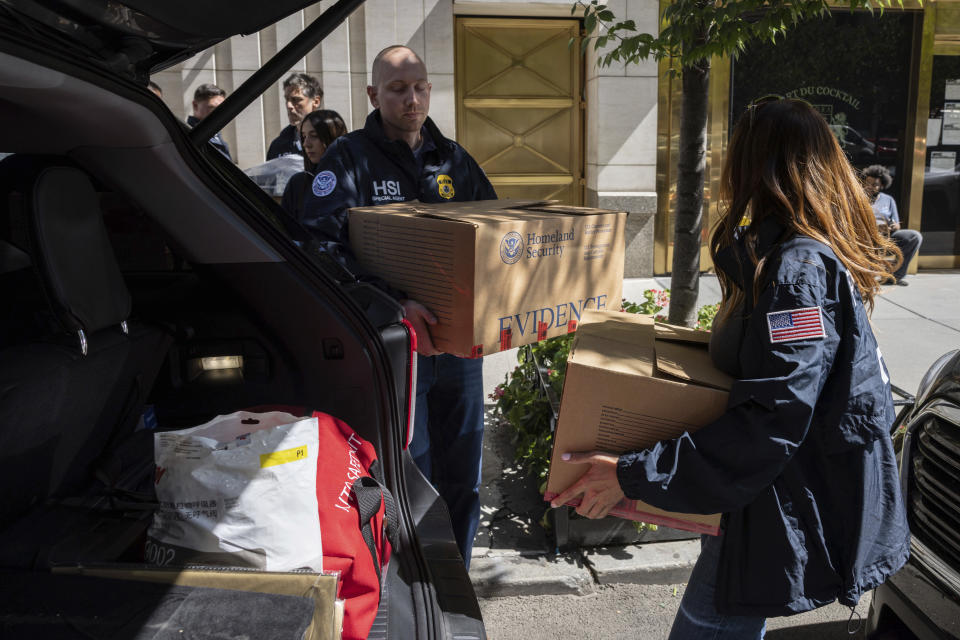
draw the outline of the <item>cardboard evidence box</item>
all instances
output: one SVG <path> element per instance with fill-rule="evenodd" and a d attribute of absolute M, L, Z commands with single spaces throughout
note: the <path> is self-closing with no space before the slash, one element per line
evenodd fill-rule
<path fill-rule="evenodd" d="M 623 277 L 625 213 L 531 201 L 489 200 L 485 201 L 432 204 L 409 202 L 350 209 L 349 228 L 351 246 L 363 266 L 430 309 L 439 320 L 431 329 L 431 337 L 439 350 L 463 357 L 478 357 L 575 331 L 585 309 L 620 309 Z"/>
<path fill-rule="evenodd" d="M 673 438 L 712 422 L 725 411 L 731 378 L 713 367 L 708 353 L 709 333 L 654 323 L 652 317 L 637 314 L 589 311 L 584 314 L 570 353 L 554 441 L 553 452 L 545 499 L 550 500 L 574 483 L 587 469 L 586 465 L 566 463 L 559 459 L 561 453 L 598 450 L 619 453 L 647 448 L 658 441 Z M 639 501 L 625 499 L 611 511 L 611 515 L 701 533 L 718 534 L 721 514 L 708 515 L 671 513 Z M 579 498 L 567 504 L 579 505 Z"/>
<path fill-rule="evenodd" d="M 338 576 L 334 574 L 321 574 L 305 572 L 268 572 L 233 567 L 199 568 L 168 568 L 130 564 L 100 564 L 59 566 L 52 569 L 54 573 L 89 576 L 114 579 L 142 581 L 184 586 L 203 587 L 283 595 L 290 595 L 310 598 L 315 604 L 313 619 L 305 635 L 305 640 L 335 640 L 340 637 L 343 617 L 342 603 L 336 601 Z"/>

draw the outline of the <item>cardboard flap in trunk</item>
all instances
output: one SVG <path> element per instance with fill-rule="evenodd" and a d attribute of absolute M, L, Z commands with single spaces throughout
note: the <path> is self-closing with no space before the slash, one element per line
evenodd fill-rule
<path fill-rule="evenodd" d="M 338 627 L 335 623 L 337 614 L 335 604 L 337 595 L 339 575 L 307 572 L 268 572 L 238 567 L 210 567 L 170 568 L 131 564 L 105 564 L 57 566 L 51 570 L 55 574 L 87 576 L 111 579 L 161 583 L 181 586 L 204 587 L 240 591 L 306 597 L 314 601 L 314 613 L 312 621 L 304 636 L 305 640 L 331 640 L 339 636 Z"/>

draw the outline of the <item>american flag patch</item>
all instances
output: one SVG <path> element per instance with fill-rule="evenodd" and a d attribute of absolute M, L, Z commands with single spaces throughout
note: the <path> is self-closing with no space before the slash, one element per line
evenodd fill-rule
<path fill-rule="evenodd" d="M 767 318 L 771 343 L 776 343 L 813 338 L 824 338 L 826 335 L 823 323 L 821 310 L 819 306 L 776 312 L 767 313 Z"/>

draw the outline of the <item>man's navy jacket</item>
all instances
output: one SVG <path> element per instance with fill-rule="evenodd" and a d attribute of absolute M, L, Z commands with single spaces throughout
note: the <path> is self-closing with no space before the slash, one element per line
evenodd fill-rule
<path fill-rule="evenodd" d="M 422 169 L 407 142 L 401 140 L 389 141 L 383 133 L 379 109 L 368 115 L 364 128 L 343 136 L 332 143 L 317 165 L 316 174 L 305 202 L 302 222 L 322 240 L 348 244 L 347 212 L 349 208 L 415 200 L 427 203 L 496 199 L 496 193 L 483 171 L 470 155 L 457 143 L 444 137 L 429 117 L 424 124 Z"/>
<path fill-rule="evenodd" d="M 216 132 L 208 141 L 219 151 L 232 162 L 232 157 L 228 145 L 221 135 L 221 132 Z M 201 120 L 192 115 L 187 116 L 187 124 L 191 127 L 195 127 Z"/>
<path fill-rule="evenodd" d="M 299 137 L 299 127 L 294 125 L 287 125 L 273 141 L 269 145 L 266 158 L 267 161 L 286 155 L 304 155 Z"/>
<path fill-rule="evenodd" d="M 718 266 L 747 293 L 748 303 L 714 332 L 740 344 L 726 361 L 717 360 L 715 344 L 710 345 L 717 365 L 735 376 L 726 411 L 719 419 L 697 431 L 620 457 L 617 474 L 625 495 L 671 511 L 693 513 L 724 513 L 722 549 L 716 585 L 718 611 L 734 615 L 777 616 L 804 611 L 835 601 L 854 607 L 862 593 L 882 583 L 905 563 L 909 552 L 909 533 L 889 430 L 895 418 L 888 376 L 859 293 L 842 262 L 827 245 L 803 236 L 789 237 L 776 248 L 784 229 L 773 218 L 761 223 L 758 255 L 771 254 L 755 303 L 751 305 L 754 268 L 739 243 L 718 255 Z"/>

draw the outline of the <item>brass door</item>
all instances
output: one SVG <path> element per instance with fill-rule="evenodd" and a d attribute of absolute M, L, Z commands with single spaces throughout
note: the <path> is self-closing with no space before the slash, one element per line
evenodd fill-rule
<path fill-rule="evenodd" d="M 582 65 L 579 49 L 579 20 L 496 19 L 467 17 L 456 19 L 456 108 L 458 140 L 480 164 L 501 198 L 522 199 L 555 199 L 568 204 L 579 205 L 583 203 L 582 96 L 581 85 Z M 575 39 L 573 46 L 567 46 L 571 38 Z"/>

